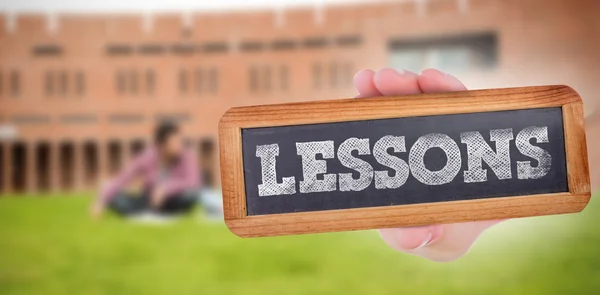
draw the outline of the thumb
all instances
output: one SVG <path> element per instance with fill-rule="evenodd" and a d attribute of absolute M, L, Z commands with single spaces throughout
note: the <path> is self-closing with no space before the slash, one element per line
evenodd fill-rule
<path fill-rule="evenodd" d="M 442 227 L 439 225 L 434 225 L 430 226 L 397 228 L 380 229 L 379 232 L 386 243 L 391 247 L 399 251 L 409 253 L 413 251 L 424 247 L 439 239 L 442 234 Z"/>

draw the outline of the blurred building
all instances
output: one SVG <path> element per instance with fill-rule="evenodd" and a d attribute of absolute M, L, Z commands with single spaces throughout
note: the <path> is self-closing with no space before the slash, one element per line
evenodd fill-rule
<path fill-rule="evenodd" d="M 435 67 L 455 74 L 471 88 L 483 88 L 558 83 L 571 85 L 581 93 L 589 106 L 598 104 L 590 99 L 600 88 L 600 0 L 429 0 L 371 2 L 362 4 L 244 12 L 166 14 L 0 15 L 0 192 L 81 190 L 93 187 L 102 179 L 119 170 L 127 159 L 149 144 L 151 128 L 157 121 L 168 119 L 180 122 L 189 142 L 200 155 L 200 164 L 212 186 L 218 186 L 218 158 L 217 125 L 222 112 L 232 106 L 333 98 L 353 96 L 352 79 L 354 72 L 362 68 L 392 67 L 417 71 L 427 67 Z"/>

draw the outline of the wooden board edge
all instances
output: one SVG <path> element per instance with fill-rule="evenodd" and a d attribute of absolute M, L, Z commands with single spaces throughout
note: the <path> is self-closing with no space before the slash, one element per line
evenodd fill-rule
<path fill-rule="evenodd" d="M 229 126 L 223 126 L 219 125 L 219 146 L 221 173 L 221 179 L 223 206 L 224 217 L 226 220 L 231 219 L 238 219 L 246 216 L 246 208 L 243 165 L 241 135 L 241 129 Z"/>
<path fill-rule="evenodd" d="M 477 90 L 437 93 L 352 99 L 323 100 L 315 101 L 241 107 L 230 108 L 221 118 L 220 125 L 244 128 L 252 128 L 327 123 L 420 116 L 456 114 L 527 109 L 551 107 L 560 107 L 569 103 L 581 101 L 580 97 L 573 88 L 563 85 L 553 85 L 549 86 L 541 86 Z"/>
<path fill-rule="evenodd" d="M 502 207 L 483 205 L 479 204 L 483 209 L 469 211 L 485 215 L 475 218 L 457 213 L 452 213 L 436 218 L 435 213 L 425 212 L 421 217 L 413 215 L 409 221 L 406 216 L 397 216 L 389 220 L 387 215 L 377 216 L 390 210 L 396 214 L 409 210 L 415 206 L 426 208 L 441 205 L 451 207 L 468 202 L 497 204 L 497 200 L 509 199 L 506 204 L 511 204 L 525 197 L 539 199 L 541 195 L 433 203 L 399 206 L 366 208 L 253 216 L 247 217 L 245 194 L 241 134 L 242 128 L 308 124 L 305 122 L 292 119 L 285 121 L 281 117 L 288 107 L 293 107 L 299 104 L 330 110 L 333 106 L 327 104 L 347 104 L 351 100 L 337 100 L 250 107 L 231 108 L 223 116 L 219 124 L 221 171 L 225 223 L 234 234 L 242 237 L 265 236 L 379 228 L 399 226 L 415 226 L 428 224 L 458 222 L 502 218 L 510 218 L 576 212 L 581 211 L 590 199 L 589 176 L 585 179 L 578 173 L 573 179 L 569 178 L 569 187 L 578 188 L 568 193 L 562 193 L 558 196 L 578 199 L 565 208 L 548 204 L 540 204 L 528 205 L 529 211 L 509 206 L 511 214 L 501 212 Z M 572 149 L 582 149 L 579 122 L 579 111 L 582 119 L 581 98 L 570 86 L 559 85 L 519 88 L 509 88 L 512 92 L 520 90 L 533 93 L 538 89 L 547 94 L 525 104 L 516 102 L 525 98 L 520 93 L 512 94 L 510 103 L 500 98 L 482 105 L 472 101 L 469 107 L 455 100 L 463 96 L 472 98 L 487 92 L 499 95 L 498 91 L 503 91 L 507 89 L 499 89 L 435 94 L 429 97 L 429 101 L 414 96 L 396 97 L 392 104 L 419 103 L 421 110 L 432 110 L 427 115 L 442 115 L 447 114 L 539 108 L 544 107 L 562 107 L 565 129 L 565 139 L 567 160 L 569 164 Z M 372 107 L 372 111 L 367 111 L 368 119 L 415 116 L 414 112 L 409 113 L 410 108 L 398 109 L 398 105 L 391 113 L 386 111 L 390 97 L 352 100 L 353 108 L 363 110 L 363 106 Z M 339 121 L 362 120 L 364 115 L 354 113 L 341 119 L 332 119 L 322 115 L 310 117 L 308 123 L 326 123 Z M 372 218 L 367 216 L 368 222 L 361 224 L 351 222 L 356 219 L 342 217 L 348 214 L 355 216 L 356 212 L 378 212 Z M 455 99 L 451 104 L 456 107 L 445 113 L 437 104 L 446 99 Z M 304 216 L 308 216 L 309 222 L 297 222 Z M 583 130 L 583 148 L 585 148 L 585 130 Z M 336 220 L 328 220 L 327 216 L 341 218 Z M 570 139 L 575 139 L 578 144 L 572 145 Z M 585 166 L 587 170 L 587 150 L 585 156 Z M 565 118 L 564 113 L 573 113 Z M 308 110 L 301 110 L 306 116 Z"/>
<path fill-rule="evenodd" d="M 241 237 L 256 237 L 359 230 L 439 224 L 525 217 L 579 212 L 585 208 L 591 197 L 591 193 L 579 194 L 575 195 L 570 193 L 549 194 L 469 200 L 384 207 L 378 207 L 281 214 L 254 216 L 241 219 L 234 219 L 226 220 L 226 224 L 231 232 Z"/>
<path fill-rule="evenodd" d="M 565 148 L 567 167 L 568 184 L 569 190 L 572 194 L 591 193 L 591 185 L 586 138 L 584 112 L 582 102 L 574 102 L 566 104 L 562 107 L 563 115 L 563 122 L 565 137 Z"/>

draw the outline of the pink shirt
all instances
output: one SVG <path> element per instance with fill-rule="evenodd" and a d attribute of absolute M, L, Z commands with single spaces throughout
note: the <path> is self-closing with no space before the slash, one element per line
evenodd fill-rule
<path fill-rule="evenodd" d="M 134 180 L 139 180 L 143 181 L 144 188 L 159 189 L 163 191 L 168 197 L 182 192 L 186 190 L 200 187 L 201 183 L 201 174 L 198 169 L 198 163 L 194 152 L 187 149 L 184 150 L 179 161 L 172 166 L 168 167 L 161 167 L 160 158 L 157 148 L 153 147 L 147 149 L 135 157 L 102 191 L 100 196 L 102 201 L 106 203 L 120 191 L 122 190 Z M 166 170 L 161 172 L 161 168 Z"/>

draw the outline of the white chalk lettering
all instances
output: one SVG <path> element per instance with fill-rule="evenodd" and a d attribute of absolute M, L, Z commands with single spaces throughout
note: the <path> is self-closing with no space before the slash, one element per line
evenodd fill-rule
<path fill-rule="evenodd" d="M 334 141 L 316 141 L 314 142 L 304 142 L 296 143 L 297 154 L 302 156 L 302 161 L 303 179 L 299 184 L 301 193 L 307 193 L 333 191 L 336 191 L 336 174 L 325 174 L 327 171 L 327 164 L 325 160 L 316 160 L 316 155 L 321 154 L 324 159 L 330 159 L 334 157 Z M 317 175 L 324 174 L 322 180 L 317 179 Z"/>
<path fill-rule="evenodd" d="M 405 136 L 384 135 L 376 141 L 371 138 L 361 138 L 351 137 L 341 142 L 336 150 L 334 140 L 295 142 L 296 155 L 291 151 L 285 151 L 283 157 L 296 157 L 293 159 L 283 158 L 284 163 L 301 163 L 302 178 L 296 187 L 296 179 L 299 175 L 284 177 L 278 182 L 277 160 L 280 155 L 280 146 L 276 144 L 256 145 L 256 157 L 260 158 L 262 182 L 258 186 L 258 196 L 268 196 L 331 192 L 338 190 L 344 192 L 354 192 L 366 190 L 373 185 L 378 190 L 400 188 L 410 180 L 429 186 L 438 186 L 458 181 L 475 184 L 488 181 L 488 170 L 491 170 L 499 181 L 513 179 L 513 160 L 516 155 L 511 155 L 511 148 L 532 159 L 528 161 L 516 161 L 517 180 L 540 179 L 547 175 L 552 167 L 552 157 L 548 151 L 536 144 L 549 143 L 548 126 L 531 126 L 523 129 L 515 137 L 511 128 L 489 130 L 489 141 L 487 135 L 477 131 L 454 133 L 454 137 L 460 135 L 461 146 L 448 135 L 440 133 L 432 133 L 421 136 L 408 149 Z M 426 157 L 431 149 L 440 149 L 445 155 L 445 164 L 442 160 Z M 467 161 L 462 180 L 455 179 L 461 170 L 463 161 Z M 401 158 L 397 153 L 406 153 L 407 161 Z M 288 175 L 297 169 L 285 167 Z M 411 173 L 415 178 L 409 180 Z M 372 148 L 370 142 L 375 142 Z M 355 171 L 350 172 L 347 168 Z"/>
<path fill-rule="evenodd" d="M 512 179 L 510 152 L 510 141 L 514 139 L 512 129 L 499 129 L 490 131 L 490 140 L 496 144 L 496 150 L 495 154 L 479 132 L 467 132 L 461 133 L 461 142 L 467 145 L 468 163 L 468 170 L 464 171 L 464 180 L 466 183 L 481 182 L 487 181 L 487 169 L 483 169 L 483 162 L 486 162 L 499 179 Z"/>
<path fill-rule="evenodd" d="M 537 167 L 532 167 L 531 161 L 517 161 L 517 179 L 539 179 L 546 175 L 550 170 L 552 162 L 552 157 L 547 151 L 537 146 L 532 145 L 530 142 L 531 139 L 536 139 L 537 143 L 549 143 L 547 127 L 540 127 L 532 126 L 524 129 L 516 135 L 516 145 L 519 151 L 524 155 L 535 159 L 538 163 Z"/>
<path fill-rule="evenodd" d="M 277 183 L 276 158 L 279 154 L 279 148 L 278 144 L 271 144 L 269 145 L 259 145 L 256 149 L 256 156 L 261 158 L 261 165 L 262 183 L 258 185 L 259 196 L 287 195 L 296 193 L 295 181 L 294 177 L 282 177 L 282 183 Z"/>
<path fill-rule="evenodd" d="M 373 179 L 373 168 L 369 163 L 361 159 L 355 157 L 350 153 L 354 150 L 357 150 L 359 155 L 370 155 L 369 139 L 350 138 L 345 141 L 339 146 L 337 155 L 340 162 L 343 165 L 357 171 L 361 174 L 358 179 L 354 179 L 351 173 L 339 173 L 339 191 L 360 191 L 366 189 L 371 183 Z"/>
<path fill-rule="evenodd" d="M 392 148 L 394 153 L 402 152 L 406 152 L 405 137 L 403 136 L 392 136 L 388 135 L 383 137 L 375 143 L 373 150 L 373 155 L 377 162 L 391 168 L 396 172 L 394 176 L 389 175 L 388 171 L 375 171 L 375 189 L 394 189 L 400 187 L 407 181 L 410 171 L 408 164 L 404 160 L 387 153 L 388 149 Z"/>
<path fill-rule="evenodd" d="M 460 150 L 455 141 L 445 134 L 435 133 L 431 133 L 420 137 L 412 147 L 409 153 L 409 163 L 411 171 L 414 177 L 421 182 L 428 185 L 440 185 L 451 182 L 461 169 L 461 157 Z M 437 171 L 432 171 L 426 168 L 424 160 L 425 154 L 430 148 L 441 148 L 446 155 L 447 159 L 446 165 L 441 169 Z"/>

